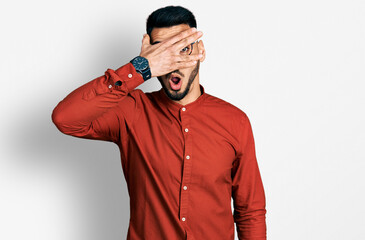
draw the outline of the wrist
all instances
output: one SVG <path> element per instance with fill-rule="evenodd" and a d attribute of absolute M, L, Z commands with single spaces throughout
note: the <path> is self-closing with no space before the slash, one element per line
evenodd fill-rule
<path fill-rule="evenodd" d="M 137 73 L 138 73 L 143 77 L 144 81 L 145 81 L 151 78 L 151 72 L 148 60 L 147 58 L 141 56 L 137 56 L 130 61 L 134 67 Z"/>

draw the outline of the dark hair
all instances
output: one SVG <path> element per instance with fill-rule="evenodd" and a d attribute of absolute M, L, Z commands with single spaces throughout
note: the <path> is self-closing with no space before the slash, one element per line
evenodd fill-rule
<path fill-rule="evenodd" d="M 158 27 L 156 28 L 165 27 L 169 27 L 181 24 L 186 24 L 190 26 L 191 27 L 197 27 L 196 21 L 195 17 L 191 11 L 183 7 L 179 6 L 167 6 L 162 8 L 158 9 L 151 13 L 147 19 L 146 30 L 147 30 L 147 34 L 151 36 L 151 31 L 152 33 L 153 28 Z"/>

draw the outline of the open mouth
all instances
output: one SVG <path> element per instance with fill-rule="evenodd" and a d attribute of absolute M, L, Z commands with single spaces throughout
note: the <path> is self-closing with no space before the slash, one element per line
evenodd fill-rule
<path fill-rule="evenodd" d="M 175 90 L 179 90 L 180 89 L 182 84 L 181 77 L 179 75 L 175 74 L 171 74 L 170 79 L 169 77 L 169 81 L 171 89 Z"/>

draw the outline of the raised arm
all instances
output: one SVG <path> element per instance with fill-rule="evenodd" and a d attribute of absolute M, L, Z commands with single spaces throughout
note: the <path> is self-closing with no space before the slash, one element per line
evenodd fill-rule
<path fill-rule="evenodd" d="M 136 87 L 144 82 L 142 76 L 136 72 L 132 64 L 129 63 L 119 68 L 115 71 L 111 69 L 107 69 L 105 75 L 98 77 L 76 89 L 65 97 L 55 108 L 52 113 L 52 120 L 59 130 L 64 133 L 72 136 L 93 139 L 97 139 L 111 141 L 117 141 L 119 138 L 119 120 L 121 116 L 129 122 L 133 120 L 135 106 L 135 102 L 133 98 L 130 94 Z M 117 114 L 115 111 L 107 112 L 115 107 L 122 102 L 123 113 Z M 105 117 L 101 118 L 102 114 Z"/>
<path fill-rule="evenodd" d="M 97 139 L 117 142 L 122 137 L 121 134 L 125 134 L 128 124 L 133 125 L 134 119 L 138 110 L 137 95 L 144 93 L 140 90 L 134 89 L 145 81 L 140 73 L 137 73 L 135 68 L 132 63 L 128 63 L 117 69 L 118 70 L 107 69 L 104 75 L 92 80 L 78 88 L 65 97 L 55 108 L 52 113 L 52 120 L 59 130 L 64 133 L 72 136 L 93 139 Z M 200 54 L 194 54 L 183 57 L 179 55 L 180 49 L 203 36 L 201 32 L 197 32 L 195 28 L 190 28 L 167 39 L 156 44 L 151 44 L 149 35 L 145 34 L 142 40 L 141 52 L 139 56 L 147 59 L 151 73 L 151 77 L 161 76 L 178 69 L 192 66 L 203 56 Z"/>

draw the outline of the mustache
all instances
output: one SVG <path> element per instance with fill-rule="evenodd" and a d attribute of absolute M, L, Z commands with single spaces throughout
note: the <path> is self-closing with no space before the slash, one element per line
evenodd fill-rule
<path fill-rule="evenodd" d="M 172 75 L 170 74 L 176 73 L 180 75 L 182 77 L 184 77 L 184 74 L 178 70 L 176 70 L 174 71 L 169 73 L 165 76 L 168 78 Z"/>

